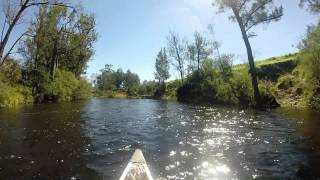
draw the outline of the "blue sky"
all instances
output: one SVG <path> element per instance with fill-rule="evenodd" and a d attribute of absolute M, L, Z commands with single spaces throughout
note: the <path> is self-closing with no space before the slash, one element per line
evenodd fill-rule
<path fill-rule="evenodd" d="M 90 63 L 87 71 L 88 77 L 92 74 L 97 73 L 103 68 L 105 64 L 112 64 L 116 68 L 122 67 L 124 70 L 129 69 L 139 74 L 140 78 L 149 80 L 153 79 L 154 65 L 156 55 L 160 48 L 166 45 L 166 38 L 170 30 L 179 32 L 181 36 L 188 40 L 192 38 L 194 31 L 206 33 L 208 24 L 213 24 L 215 32 L 215 39 L 220 42 L 221 46 L 220 50 L 224 53 L 232 53 L 236 55 L 235 63 L 241 63 L 246 62 L 246 52 L 237 23 L 229 22 L 228 14 L 217 14 L 214 8 L 211 6 L 212 0 L 104 0 L 81 0 L 86 12 L 95 14 L 97 23 L 97 30 L 100 36 L 95 46 L 95 54 Z M 267 25 L 262 25 L 254 29 L 259 36 L 251 39 L 254 54 L 256 59 L 262 59 L 274 56 L 277 56 L 297 51 L 296 46 L 303 37 L 305 33 L 307 25 L 315 24 L 319 18 L 298 7 L 298 0 L 274 0 L 278 4 L 282 4 L 284 8 L 284 15 L 281 21 Z M 176 77 L 173 72 L 172 79 Z M 20 31 L 14 31 L 15 35 Z"/>
<path fill-rule="evenodd" d="M 97 29 L 100 35 L 99 41 L 96 44 L 96 53 L 89 65 L 88 74 L 95 73 L 106 64 L 113 64 L 115 68 L 122 67 L 124 70 L 129 68 L 134 72 L 138 73 L 141 79 L 153 79 L 154 65 L 156 55 L 162 46 L 166 46 L 166 38 L 170 30 L 174 30 L 187 39 L 191 40 L 194 31 L 206 33 L 208 24 L 214 24 L 215 37 L 221 44 L 221 50 L 225 53 L 232 53 L 236 55 L 235 63 L 239 63 L 246 62 L 246 51 L 237 24 L 228 20 L 228 14 L 217 14 L 215 10 L 211 5 L 212 0 L 139 0 L 135 1 L 129 0 L 92 0 L 88 1 L 82 0 L 86 11 L 95 13 L 97 21 Z M 268 57 L 277 56 L 297 51 L 296 46 L 304 35 L 307 25 L 317 22 L 317 17 L 298 7 L 298 0 L 276 0 L 275 2 L 283 5 L 285 14 L 281 21 L 267 25 L 261 25 L 255 29 L 258 35 L 251 40 L 256 59 L 263 59 Z M 171 77 L 175 78 L 176 74 Z"/>

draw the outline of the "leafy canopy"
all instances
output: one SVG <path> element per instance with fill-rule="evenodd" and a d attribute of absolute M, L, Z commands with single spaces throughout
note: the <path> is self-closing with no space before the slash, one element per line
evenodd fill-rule
<path fill-rule="evenodd" d="M 213 5 L 218 7 L 220 12 L 224 12 L 229 9 L 231 9 L 232 10 L 234 14 L 229 17 L 231 20 L 236 21 L 238 15 L 241 20 L 245 28 L 246 33 L 247 32 L 257 25 L 263 23 L 267 24 L 271 22 L 272 21 L 276 21 L 280 20 L 280 19 L 283 14 L 283 8 L 282 6 L 276 7 L 273 2 L 273 0 L 216 0 L 213 4 Z"/>
<path fill-rule="evenodd" d="M 169 61 L 167 56 L 166 49 L 164 48 L 162 49 L 161 49 L 157 56 L 155 66 L 156 71 L 155 74 L 155 79 L 159 80 L 160 83 L 164 83 L 165 79 L 166 80 L 170 77 L 169 70 Z"/>

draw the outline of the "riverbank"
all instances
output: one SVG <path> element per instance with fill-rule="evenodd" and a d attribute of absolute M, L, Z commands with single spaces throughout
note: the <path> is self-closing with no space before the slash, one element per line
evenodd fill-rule
<path fill-rule="evenodd" d="M 319 111 L 320 98 L 317 87 L 317 84 L 310 84 L 305 78 L 305 71 L 302 66 L 304 60 L 302 56 L 298 54 L 290 54 L 279 57 L 274 57 L 261 61 L 257 61 L 256 64 L 257 75 L 259 80 L 259 87 L 261 96 L 261 100 L 265 108 L 282 107 L 289 107 L 305 109 L 311 108 Z M 205 66 L 201 69 L 189 75 L 182 86 L 178 88 L 177 93 L 178 100 L 185 102 L 202 102 L 214 104 L 231 104 L 249 107 L 254 105 L 253 96 L 253 91 L 251 83 L 251 78 L 246 64 L 231 66 L 227 66 L 222 69 L 217 69 L 210 64 Z"/>
<path fill-rule="evenodd" d="M 231 73 L 225 80 L 223 73 L 215 69 L 213 65 L 207 65 L 201 73 L 196 73 L 192 74 L 182 83 L 178 80 L 170 81 L 166 83 L 165 91 L 161 97 L 156 97 L 155 95 L 158 87 L 157 83 L 151 81 L 135 85 L 131 88 L 127 89 L 120 89 L 103 91 L 97 90 L 89 85 L 89 83 L 82 79 L 77 79 L 72 73 L 59 70 L 54 81 L 44 86 L 43 95 L 33 94 L 31 87 L 23 85 L 21 76 L 23 69 L 13 61 L 8 61 L 6 65 L 0 72 L 0 108 L 8 108 L 23 104 L 41 103 L 43 101 L 59 102 L 86 99 L 93 97 L 102 97 L 122 99 L 152 99 L 175 100 L 192 103 L 227 104 L 242 106 L 251 106 L 253 100 L 251 82 L 246 64 L 232 66 Z M 307 97 L 309 93 L 305 87 L 306 85 L 300 75 L 299 62 L 299 54 L 291 54 L 283 56 L 270 58 L 262 61 L 257 61 L 257 69 L 259 80 L 259 87 L 263 97 L 264 103 L 268 105 L 267 107 L 277 107 L 277 103 L 282 107 L 289 107 L 305 109 L 310 108 Z M 16 76 L 12 76 L 15 72 Z M 5 75 L 10 74 L 10 77 Z"/>

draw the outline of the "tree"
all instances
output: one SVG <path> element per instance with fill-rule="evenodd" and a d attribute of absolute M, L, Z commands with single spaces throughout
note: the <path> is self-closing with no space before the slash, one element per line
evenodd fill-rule
<path fill-rule="evenodd" d="M 182 41 L 179 36 L 179 34 L 172 31 L 169 34 L 168 38 L 167 36 L 168 43 L 168 47 L 169 55 L 172 59 L 173 63 L 172 63 L 179 73 L 180 75 L 181 80 L 183 83 L 185 72 L 185 63 L 184 54 L 185 48 Z"/>
<path fill-rule="evenodd" d="M 195 32 L 194 37 L 194 43 L 195 57 L 198 71 L 199 69 L 200 71 L 201 62 L 209 57 L 211 53 L 211 50 L 209 46 L 209 42 L 205 39 L 205 37 L 200 34 L 201 33 Z"/>
<path fill-rule="evenodd" d="M 101 72 L 101 73 L 97 78 L 97 85 L 98 89 L 102 91 L 113 90 L 115 89 L 115 85 L 114 70 L 112 69 L 112 65 L 108 64 L 106 64 L 104 69 L 100 70 Z"/>
<path fill-rule="evenodd" d="M 166 80 L 170 77 L 169 70 L 169 63 L 167 55 L 166 50 L 164 47 L 163 49 L 161 49 L 157 56 L 155 64 L 155 68 L 156 70 L 155 75 L 155 79 L 158 80 L 159 84 L 164 84 L 165 80 Z"/>
<path fill-rule="evenodd" d="M 283 10 L 282 6 L 276 8 L 273 4 L 273 0 L 216 0 L 213 4 L 213 6 L 217 6 L 221 13 L 228 9 L 232 10 L 233 15 L 230 16 L 230 19 L 237 22 L 240 28 L 245 45 L 246 46 L 250 71 L 254 93 L 254 97 L 256 106 L 259 107 L 262 105 L 260 101 L 260 95 L 258 87 L 257 73 L 256 72 L 253 54 L 249 38 L 256 35 L 250 31 L 256 26 L 263 23 L 267 24 L 273 21 L 278 21 L 283 15 Z"/>
<path fill-rule="evenodd" d="M 217 60 L 215 62 L 217 68 L 222 76 L 222 79 L 227 83 L 232 75 L 232 65 L 233 55 L 224 54 L 215 59 Z"/>
<path fill-rule="evenodd" d="M 188 61 L 187 71 L 187 75 L 189 75 L 194 71 L 195 71 L 197 66 L 196 61 L 197 63 L 196 54 L 196 48 L 194 44 L 187 44 L 186 47 L 187 47 L 186 51 L 186 55 L 187 59 L 189 62 Z"/>
<path fill-rule="evenodd" d="M 153 96 L 157 89 L 157 82 L 153 81 L 155 80 L 151 81 L 147 81 L 145 79 L 141 85 L 140 84 L 139 93 L 140 95 L 144 95 Z"/>
<path fill-rule="evenodd" d="M 304 7 L 305 4 L 307 4 L 309 10 L 314 13 L 319 13 L 320 11 L 320 1 L 318 0 L 300 0 L 300 7 Z"/>
<path fill-rule="evenodd" d="M 122 88 L 125 76 L 125 74 L 121 68 L 119 68 L 114 74 L 115 84 L 116 88 L 120 89 L 121 88 Z"/>
<path fill-rule="evenodd" d="M 137 95 L 139 88 L 140 83 L 140 79 L 138 75 L 134 73 L 133 74 L 130 70 L 126 70 L 128 71 L 125 74 L 124 83 L 123 83 L 128 95 Z"/>
<path fill-rule="evenodd" d="M 45 91 L 45 85 L 49 83 L 55 79 L 56 74 L 58 69 L 69 71 L 73 73 L 77 79 L 81 79 L 81 74 L 83 74 L 87 67 L 87 63 L 93 54 L 93 49 L 92 45 L 95 41 L 97 37 L 95 29 L 94 17 L 83 13 L 80 9 L 72 9 L 62 6 L 53 6 L 41 5 L 36 15 L 36 21 L 32 22 L 28 30 L 31 35 L 24 39 L 18 49 L 23 58 L 25 65 L 24 80 L 32 89 L 33 94 L 41 99 L 41 97 Z"/>
<path fill-rule="evenodd" d="M 21 34 L 8 49 L 7 53 L 5 50 L 6 49 L 10 36 L 14 29 L 21 19 L 26 10 L 31 8 L 34 7 L 38 7 L 44 5 L 50 6 L 71 7 L 71 6 L 61 0 L 19 0 L 21 1 L 15 0 L 8 0 L 6 4 L 4 10 L 5 10 L 4 17 L 5 15 L 4 22 L 1 32 L 0 45 L 0 66 L 2 66 L 7 58 L 8 58 L 14 48 L 19 41 L 28 33 L 27 31 Z"/>
<path fill-rule="evenodd" d="M 87 63 L 94 53 L 93 48 L 93 44 L 97 38 L 97 34 L 95 30 L 95 21 L 93 16 L 85 14 L 78 10 L 69 11 L 69 8 L 58 6 L 50 7 L 44 5 L 39 8 L 37 16 L 37 20 L 31 24 L 29 31 L 32 35 L 24 40 L 19 49 L 20 53 L 24 58 L 29 70 L 47 71 L 53 81 L 57 68 L 61 68 L 73 72 L 77 78 L 86 71 Z"/>

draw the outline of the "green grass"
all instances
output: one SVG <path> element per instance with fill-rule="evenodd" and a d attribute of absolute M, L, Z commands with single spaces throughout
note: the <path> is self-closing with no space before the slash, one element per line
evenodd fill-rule
<path fill-rule="evenodd" d="M 255 61 L 256 67 L 258 67 L 259 69 L 259 67 L 268 65 L 280 63 L 288 61 L 296 60 L 298 55 L 298 53 L 294 53 L 296 54 L 290 54 L 282 56 L 277 57 L 273 57 L 263 60 L 259 60 Z M 234 70 L 239 70 L 245 68 L 243 67 L 248 65 L 246 64 L 238 64 L 233 67 Z"/>

